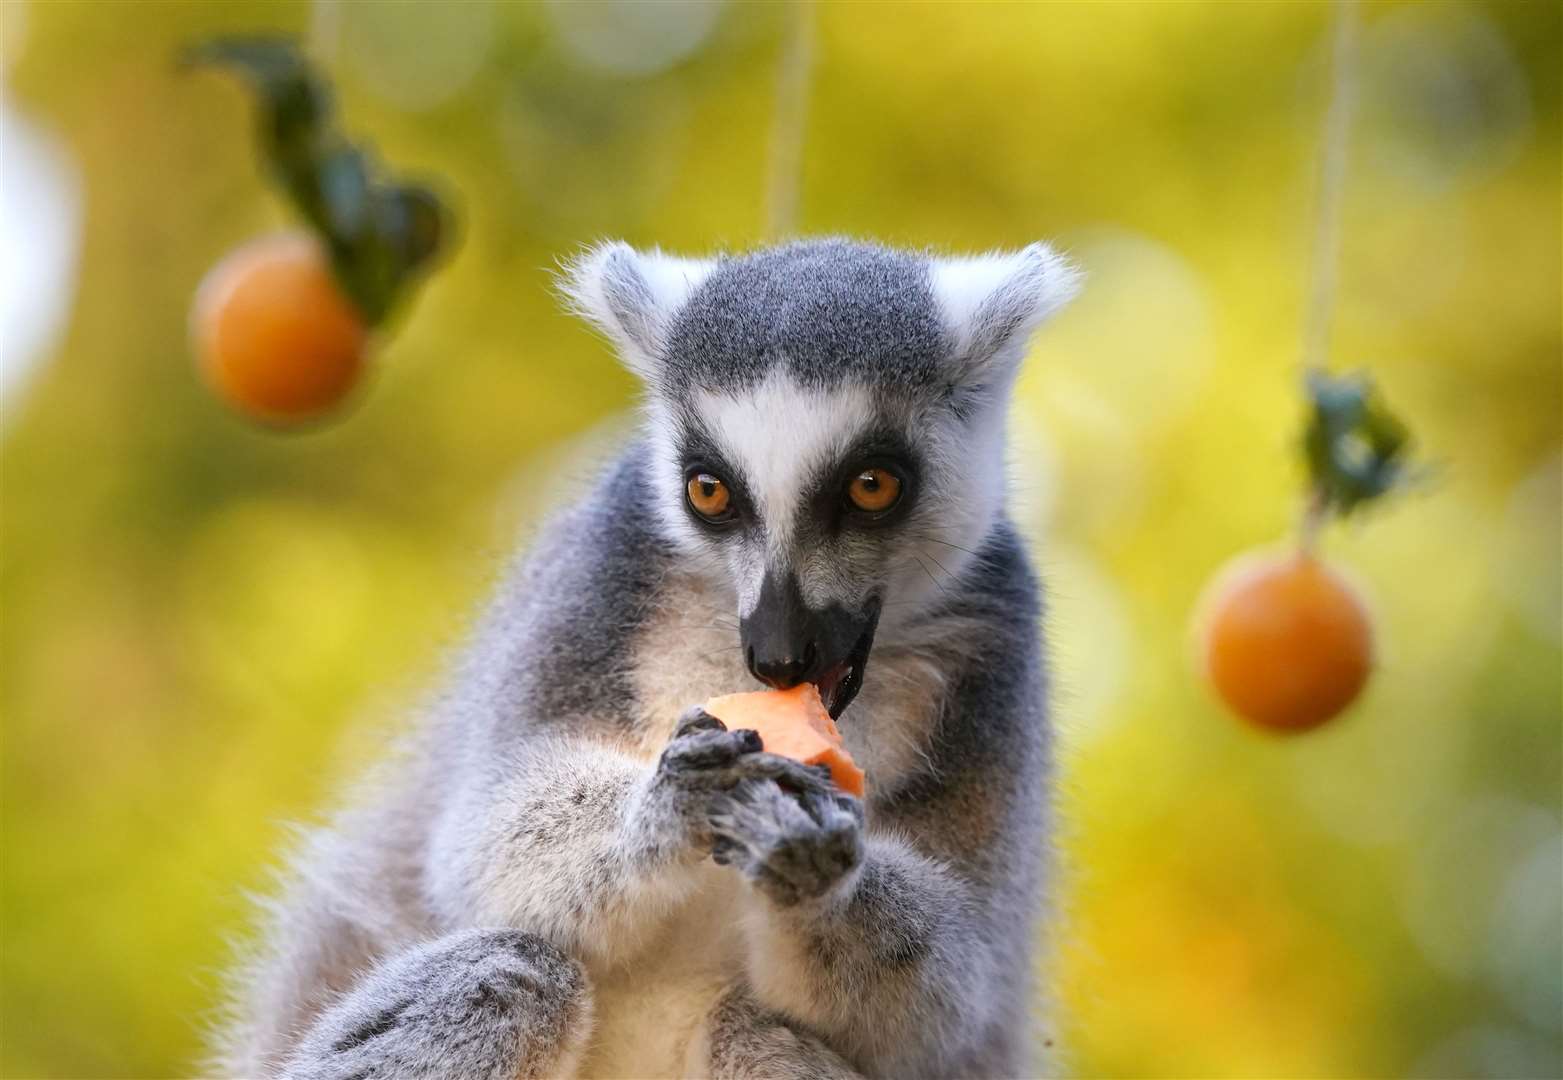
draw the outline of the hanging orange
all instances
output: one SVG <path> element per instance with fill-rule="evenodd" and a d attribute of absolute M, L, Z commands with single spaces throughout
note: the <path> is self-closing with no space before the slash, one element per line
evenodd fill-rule
<path fill-rule="evenodd" d="M 218 395 L 239 412 L 266 423 L 288 425 L 315 419 L 337 407 L 362 375 L 368 331 L 365 322 L 337 283 L 324 250 L 312 236 L 298 231 L 264 236 L 235 250 L 210 270 L 197 291 L 191 314 L 191 333 L 200 371 Z"/>
<path fill-rule="evenodd" d="M 1280 557 L 1240 557 L 1215 579 L 1203 603 L 1204 623 L 1200 644 L 1207 677 L 1230 708 L 1258 726 L 1279 731 L 1306 731 L 1324 723 L 1343 711 L 1360 693 L 1372 669 L 1374 649 L 1370 617 L 1356 589 L 1312 555 L 1297 553 Z"/>

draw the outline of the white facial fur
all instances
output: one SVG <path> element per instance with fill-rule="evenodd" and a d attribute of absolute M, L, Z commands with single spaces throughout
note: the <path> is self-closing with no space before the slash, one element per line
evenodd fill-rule
<path fill-rule="evenodd" d="M 767 568 L 793 570 L 810 606 L 857 602 L 874 591 L 887 603 L 880 623 L 882 642 L 925 601 L 940 598 L 966 566 L 1003 503 L 1003 400 L 961 421 L 941 408 L 892 407 L 866 385 L 844 385 L 828 391 L 798 385 L 784 370 L 776 370 L 753 390 L 730 395 L 701 392 L 690 402 L 702 428 L 738 474 L 728 479 L 744 485 L 764 526 L 760 542 L 740 536 L 713 537 L 690 519 L 683 496 L 685 469 L 677 429 L 664 402 L 651 403 L 651 424 L 657 504 L 667 535 L 731 585 L 737 615 L 752 612 Z M 901 529 L 843 537 L 826 547 L 809 549 L 797 542 L 797 518 L 814 494 L 811 485 L 822 470 L 837 466 L 874 421 L 890 412 L 918 455 L 921 475 L 914 510 Z"/>
<path fill-rule="evenodd" d="M 622 244 L 600 246 L 572 266 L 566 289 L 577 308 L 618 342 L 627 364 L 646 380 L 657 502 L 665 533 L 696 561 L 702 572 L 731 586 L 736 613 L 752 611 L 767 568 L 794 571 L 810 606 L 855 605 L 872 592 L 885 601 L 879 636 L 883 643 L 928 600 L 942 597 L 972 558 L 1002 507 L 1004 487 L 1004 420 L 1010 388 L 1032 331 L 1075 292 L 1079 275 L 1046 245 L 1034 244 L 1017 252 L 928 261 L 928 283 L 950 341 L 948 400 L 899 394 L 883 381 L 845 379 L 828 390 L 796 381 L 782 356 L 759 383 L 683 393 L 673 402 L 658 393 L 662 366 L 679 362 L 663 353 L 669 326 L 716 263 L 639 254 Z M 844 535 L 812 546 L 798 543 L 797 521 L 820 469 L 837 465 L 870 424 L 889 421 L 915 450 L 921 473 L 914 511 L 896 529 Z M 679 418 L 696 423 L 722 454 L 753 501 L 764 531 L 715 537 L 692 521 L 685 506 Z"/>
<path fill-rule="evenodd" d="M 808 485 L 821 469 L 837 464 L 874 416 L 873 401 L 864 387 L 842 387 L 830 392 L 800 386 L 779 368 L 754 389 L 739 396 L 699 392 L 691 404 L 703 427 L 737 469 L 764 525 L 764 545 L 728 545 L 728 564 L 735 574 L 739 615 L 747 615 L 755 607 L 765 566 L 803 570 L 793 549 L 800 506 L 809 495 Z M 819 604 L 826 601 L 818 582 L 800 579 L 806 597 Z"/>

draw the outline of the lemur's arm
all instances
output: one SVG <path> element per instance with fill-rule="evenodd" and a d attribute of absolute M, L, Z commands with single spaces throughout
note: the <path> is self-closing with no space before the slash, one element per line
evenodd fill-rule
<path fill-rule="evenodd" d="M 696 883 L 695 869 L 711 848 L 710 801 L 739 783 L 775 775 L 778 759 L 760 752 L 760 740 L 753 731 L 730 731 L 698 709 L 684 715 L 659 760 L 653 764 L 585 737 L 541 736 L 492 766 L 490 783 L 475 785 L 469 797 L 453 800 L 435 834 L 428 885 L 437 911 L 448 912 L 454 925 L 509 926 L 526 929 L 591 966 L 621 963 L 654 936 L 648 933 Z"/>
<path fill-rule="evenodd" d="M 725 814 L 717 815 L 718 857 L 739 865 L 760 893 L 747 917 L 748 977 L 759 1002 L 817 1032 L 861 1068 L 872 1074 L 904 1075 L 911 1064 L 959 1060 L 995 1020 L 996 935 L 986 931 L 990 912 L 981 888 L 953 866 L 925 855 L 906 839 L 886 831 L 859 838 L 861 815 L 855 801 L 834 792 L 788 792 L 774 784 L 742 783 Z"/>

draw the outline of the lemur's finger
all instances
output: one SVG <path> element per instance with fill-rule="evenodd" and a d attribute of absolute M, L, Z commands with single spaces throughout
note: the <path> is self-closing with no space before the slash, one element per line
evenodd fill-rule
<path fill-rule="evenodd" d="M 835 881 L 849 872 L 861 862 L 863 855 L 863 845 L 862 832 L 859 821 L 838 808 L 833 819 L 822 827 L 820 839 L 814 848 L 816 866 L 829 881 Z"/>
<path fill-rule="evenodd" d="M 671 739 L 678 739 L 700 731 L 726 731 L 726 726 L 720 719 L 709 713 L 702 706 L 696 705 L 685 710 L 677 720 Z"/>
<path fill-rule="evenodd" d="M 799 797 L 800 804 L 815 822 L 822 828 L 828 829 L 841 828 L 860 828 L 864 820 L 863 808 L 860 800 L 848 794 L 831 784 L 828 788 L 802 793 Z"/>
<path fill-rule="evenodd" d="M 790 836 L 816 829 L 812 819 L 771 779 L 749 778 L 740 781 L 732 791 L 713 800 L 708 818 L 714 836 L 731 840 L 741 845 L 754 855 L 760 857 Z"/>
<path fill-rule="evenodd" d="M 760 748 L 761 740 L 756 732 L 745 730 L 729 731 L 725 730 L 699 730 L 671 742 L 661 756 L 660 766 L 664 771 L 675 772 L 709 771 L 729 766 L 746 754 L 752 754 Z"/>
<path fill-rule="evenodd" d="M 716 796 L 711 800 L 707 817 L 709 827 L 714 840 L 713 855 L 720 849 L 726 862 L 740 863 L 741 859 L 735 856 L 748 855 L 749 837 L 753 830 L 749 821 L 748 800 L 738 793 L 746 784 L 740 782 L 731 793 Z"/>
<path fill-rule="evenodd" d="M 786 791 L 793 794 L 808 793 L 824 795 L 836 790 L 831 782 L 828 767 L 807 765 L 790 758 L 764 751 L 744 757 L 735 767 L 747 777 L 766 778 L 776 781 Z"/>

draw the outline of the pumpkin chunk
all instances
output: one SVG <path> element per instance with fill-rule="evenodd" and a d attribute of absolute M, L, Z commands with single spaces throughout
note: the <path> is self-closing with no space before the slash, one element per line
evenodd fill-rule
<path fill-rule="evenodd" d="M 844 791 L 861 798 L 864 793 L 864 774 L 844 747 L 837 727 L 822 703 L 817 687 L 808 682 L 787 690 L 738 693 L 715 697 L 704 704 L 705 710 L 720 720 L 730 729 L 752 729 L 760 734 L 764 750 L 808 764 L 824 764 L 829 768 L 833 782 Z"/>

